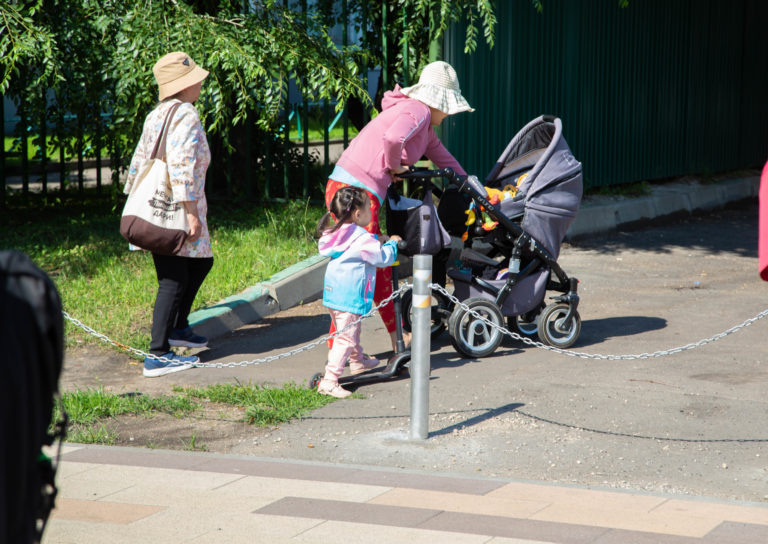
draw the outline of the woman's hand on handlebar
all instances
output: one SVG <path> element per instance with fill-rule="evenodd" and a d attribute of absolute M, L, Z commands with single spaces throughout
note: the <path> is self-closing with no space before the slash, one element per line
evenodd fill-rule
<path fill-rule="evenodd" d="M 390 174 L 393 180 L 394 181 L 398 181 L 402 179 L 398 175 L 409 171 L 409 168 L 406 166 L 400 165 L 396 168 L 392 169 L 390 169 Z"/>

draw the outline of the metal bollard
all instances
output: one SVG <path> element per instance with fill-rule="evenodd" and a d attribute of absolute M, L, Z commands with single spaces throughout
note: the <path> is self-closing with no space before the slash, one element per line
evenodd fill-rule
<path fill-rule="evenodd" d="M 432 255 L 415 255 L 413 262 L 412 325 L 411 360 L 409 370 L 411 381 L 411 413 L 410 440 L 426 440 L 428 436 L 430 353 L 431 292 L 429 286 L 432 276 Z"/>

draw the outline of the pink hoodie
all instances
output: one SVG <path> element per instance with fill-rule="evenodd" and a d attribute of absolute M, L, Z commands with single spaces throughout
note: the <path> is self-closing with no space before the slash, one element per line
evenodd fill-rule
<path fill-rule="evenodd" d="M 382 102 L 382 112 L 368 123 L 354 139 L 338 160 L 337 165 L 358 181 L 383 202 L 387 188 L 392 181 L 389 171 L 401 165 L 413 165 L 425 155 L 440 168 L 451 167 L 462 176 L 466 174 L 458 162 L 441 143 L 430 123 L 430 110 L 428 106 L 403 94 L 397 84 L 394 90 L 385 92 Z M 331 178 L 337 181 L 348 183 L 349 179 L 336 179 L 332 173 Z"/>

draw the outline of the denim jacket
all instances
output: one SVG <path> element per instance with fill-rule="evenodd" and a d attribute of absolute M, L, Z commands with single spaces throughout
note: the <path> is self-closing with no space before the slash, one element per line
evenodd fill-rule
<path fill-rule="evenodd" d="M 354 223 L 346 223 L 334 232 L 327 231 L 319 240 L 318 247 L 321 255 L 331 257 L 325 273 L 323 300 L 324 307 L 361 315 L 368 313 L 372 309 L 375 284 L 376 268 L 393 265 L 397 255 L 397 248 L 395 242 L 389 241 L 381 246 L 377 237 Z"/>

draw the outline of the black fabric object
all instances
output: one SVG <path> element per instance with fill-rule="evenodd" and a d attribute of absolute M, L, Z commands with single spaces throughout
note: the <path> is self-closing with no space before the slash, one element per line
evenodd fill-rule
<path fill-rule="evenodd" d="M 443 226 L 451 236 L 460 237 L 463 235 L 467 228 L 465 224 L 467 217 L 466 210 L 468 210 L 471 200 L 469 196 L 460 192 L 457 188 L 449 187 L 444 190 L 437 208 L 438 216 Z"/>
<path fill-rule="evenodd" d="M 436 208 L 432 199 L 432 191 L 427 188 L 423 200 L 407 199 L 397 194 L 391 184 L 387 191 L 386 223 L 388 235 L 399 235 L 406 243 L 406 248 L 398 250 L 400 255 L 413 256 L 418 254 L 431 255 L 436 255 L 445 247 L 450 245 L 450 237 L 440 222 Z"/>
<path fill-rule="evenodd" d="M 62 306 L 58 292 L 52 280 L 22 252 L 0 250 L 0 337 L 3 352 L 0 358 L 0 470 L 0 542 L 24 544 L 39 541 L 37 522 L 47 520 L 56 493 L 46 486 L 53 484 L 53 472 L 50 462 L 40 460 L 41 447 L 54 441 L 48 432 L 52 417 L 54 397 L 58 392 L 59 379 L 63 362 L 63 325 Z"/>

